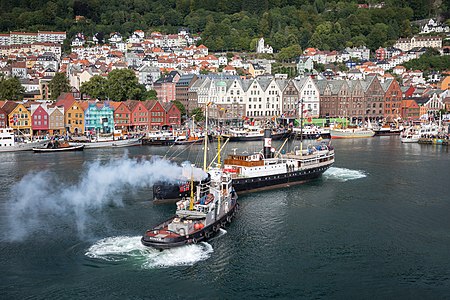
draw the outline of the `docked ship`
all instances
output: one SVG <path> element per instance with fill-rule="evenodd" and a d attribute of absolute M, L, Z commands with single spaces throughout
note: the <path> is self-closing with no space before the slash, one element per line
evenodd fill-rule
<path fill-rule="evenodd" d="M 372 137 L 376 134 L 373 130 L 366 128 L 354 127 L 356 128 L 347 128 L 343 129 L 339 128 L 330 129 L 330 135 L 332 139 L 354 138 L 368 138 Z"/>
<path fill-rule="evenodd" d="M 191 244 L 195 244 L 209 239 L 219 232 L 220 228 L 224 227 L 231 222 L 238 209 L 237 194 L 233 188 L 231 175 L 218 168 L 215 168 L 209 172 L 211 180 L 199 183 L 196 187 L 195 197 L 193 191 L 193 180 L 191 180 L 191 196 L 187 198 L 182 199 L 176 203 L 177 207 L 175 216 L 146 231 L 140 242 L 145 246 L 162 250 Z"/>
<path fill-rule="evenodd" d="M 142 138 L 142 145 L 156 145 L 165 146 L 174 144 L 176 137 L 172 131 L 150 131 L 152 132 L 148 132 L 146 136 Z"/>
<path fill-rule="evenodd" d="M 384 124 L 384 125 L 373 128 L 373 132 L 374 131 L 376 136 L 399 135 L 403 132 L 403 127 L 392 126 L 388 124 Z"/>
<path fill-rule="evenodd" d="M 313 125 L 314 126 L 305 126 L 302 128 L 293 128 L 292 131 L 291 136 L 295 139 L 316 139 L 321 138 L 326 139 L 330 138 L 330 133 L 329 129 L 321 128 L 322 127 L 317 127 Z"/>
<path fill-rule="evenodd" d="M 253 154 L 234 154 L 230 155 L 224 160 L 223 171 L 230 174 L 233 181 L 233 186 L 237 193 L 247 191 L 264 190 L 299 184 L 320 177 L 334 162 L 334 149 L 330 144 L 322 143 L 313 146 L 309 146 L 305 149 L 294 149 L 294 151 L 284 154 L 279 151 L 275 153 L 271 145 L 270 130 L 265 130 L 264 146 L 262 152 Z M 176 185 L 171 185 L 164 183 L 160 183 L 153 186 L 153 195 L 155 201 L 173 201 L 179 199 L 183 193 L 187 193 L 187 186 L 188 178 L 186 181 Z"/>
<path fill-rule="evenodd" d="M 13 128 L 0 128 L 0 152 L 5 152 L 26 151 L 34 149 L 32 148 L 41 147 L 49 141 L 45 140 L 37 141 L 33 142 L 26 139 L 19 141 L 20 138 L 15 135 Z"/>
<path fill-rule="evenodd" d="M 264 137 L 264 130 L 257 126 L 247 126 L 246 128 L 238 129 L 232 128 L 228 130 L 228 133 L 224 134 L 223 137 L 228 139 L 233 142 L 236 141 L 253 141 L 262 140 Z"/>

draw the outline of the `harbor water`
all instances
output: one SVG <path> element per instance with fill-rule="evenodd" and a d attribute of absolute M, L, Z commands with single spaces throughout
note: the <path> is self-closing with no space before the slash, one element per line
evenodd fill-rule
<path fill-rule="evenodd" d="M 241 209 L 231 225 L 209 242 L 160 252 L 142 247 L 140 239 L 145 230 L 168 218 L 174 213 L 175 204 L 152 204 L 151 183 L 178 171 L 177 167 L 158 159 L 169 151 L 176 152 L 176 162 L 180 163 L 188 159 L 199 162 L 202 145 L 192 146 L 194 151 L 181 151 L 186 146 L 162 147 L 143 146 L 109 149 L 90 149 L 77 153 L 0 153 L 0 298 L 5 299 L 243 299 L 267 298 L 290 299 L 352 299 L 448 299 L 450 295 L 450 192 L 449 183 L 450 157 L 448 147 L 436 145 L 401 144 L 397 136 L 362 139 L 333 141 L 336 153 L 336 163 L 321 178 L 305 184 L 269 191 L 251 193 L 240 196 Z M 229 149 L 252 151 L 260 148 L 260 142 L 229 144 Z"/>

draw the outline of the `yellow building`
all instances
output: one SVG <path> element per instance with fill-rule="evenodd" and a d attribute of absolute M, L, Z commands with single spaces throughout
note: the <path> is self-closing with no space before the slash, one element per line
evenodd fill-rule
<path fill-rule="evenodd" d="M 450 89 L 450 76 L 446 76 L 442 81 L 441 84 L 441 88 L 439 89 L 443 90 L 447 90 Z"/>
<path fill-rule="evenodd" d="M 23 104 L 12 101 L 8 101 L 2 106 L 3 110 L 7 113 L 8 117 L 8 123 L 10 127 L 17 131 L 18 135 L 23 135 L 30 136 L 32 135 L 31 124 L 31 113 Z"/>
<path fill-rule="evenodd" d="M 72 94 L 68 93 L 64 93 L 57 99 L 56 106 L 64 106 L 64 126 L 67 132 L 74 134 L 83 134 L 85 126 L 84 121 L 84 113 L 83 109 L 78 101 L 76 101 Z"/>

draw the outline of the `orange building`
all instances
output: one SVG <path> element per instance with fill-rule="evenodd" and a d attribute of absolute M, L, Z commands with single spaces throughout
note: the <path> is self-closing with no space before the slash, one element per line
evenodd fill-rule
<path fill-rule="evenodd" d="M 85 126 L 84 123 L 84 111 L 82 107 L 79 102 L 75 100 L 75 99 L 71 93 L 63 93 L 58 98 L 56 104 L 57 107 L 64 106 L 64 121 L 66 132 L 77 134 L 83 134 Z"/>

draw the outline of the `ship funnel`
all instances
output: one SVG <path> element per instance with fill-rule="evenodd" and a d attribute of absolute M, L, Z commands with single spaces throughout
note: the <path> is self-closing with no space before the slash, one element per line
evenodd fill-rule
<path fill-rule="evenodd" d="M 272 146 L 271 131 L 270 129 L 265 129 L 264 132 L 264 148 L 263 146 L 264 152 L 264 157 L 267 158 L 272 158 L 272 154 L 273 155 L 271 151 Z"/>

